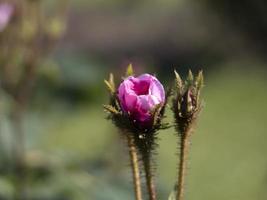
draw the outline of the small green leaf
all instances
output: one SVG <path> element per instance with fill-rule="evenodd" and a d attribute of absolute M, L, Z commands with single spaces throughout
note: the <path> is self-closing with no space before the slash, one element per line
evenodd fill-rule
<path fill-rule="evenodd" d="M 108 81 L 106 80 L 104 80 L 104 82 L 107 88 L 110 92 L 111 93 L 115 92 L 114 91 L 112 87 Z"/>
<path fill-rule="evenodd" d="M 189 70 L 187 78 L 187 80 L 189 83 L 193 83 L 194 78 L 193 74 L 191 70 Z"/>
<path fill-rule="evenodd" d="M 156 125 L 158 121 L 161 109 L 162 109 L 162 104 L 157 104 L 151 111 L 151 113 L 153 117 L 153 124 Z"/>
<path fill-rule="evenodd" d="M 119 111 L 117 110 L 115 110 L 117 109 L 110 105 L 103 105 L 105 111 L 106 111 L 112 114 L 119 114 Z"/>
<path fill-rule="evenodd" d="M 126 73 L 126 77 L 131 76 L 135 75 L 134 74 L 134 72 L 132 64 L 130 63 L 127 68 Z"/>
<path fill-rule="evenodd" d="M 111 94 L 114 94 L 116 89 L 115 88 L 114 77 L 112 73 L 111 73 L 109 77 L 109 81 L 105 80 L 104 81 L 104 82 Z"/>
<path fill-rule="evenodd" d="M 204 85 L 204 80 L 203 71 L 201 70 L 198 74 L 196 78 L 196 84 L 195 82 L 197 90 L 203 89 L 202 88 Z"/>
<path fill-rule="evenodd" d="M 112 73 L 110 73 L 109 78 L 109 82 L 114 92 L 115 92 L 116 88 L 115 87 L 114 77 Z"/>
<path fill-rule="evenodd" d="M 174 71 L 176 79 L 176 83 L 179 90 L 181 90 L 182 86 L 183 86 L 183 82 L 180 76 L 175 69 Z"/>
<path fill-rule="evenodd" d="M 196 96 L 197 106 L 200 102 L 200 92 L 204 85 L 204 80 L 203 73 L 201 70 L 198 74 L 197 78 L 196 79 L 195 86 L 196 84 Z"/>

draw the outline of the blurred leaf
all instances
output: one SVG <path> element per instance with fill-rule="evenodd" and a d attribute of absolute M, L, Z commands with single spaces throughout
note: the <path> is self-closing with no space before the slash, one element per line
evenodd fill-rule
<path fill-rule="evenodd" d="M 126 73 L 126 77 L 133 76 L 134 74 L 134 72 L 132 64 L 130 63 L 127 68 Z"/>
<path fill-rule="evenodd" d="M 109 83 L 113 91 L 114 94 L 116 90 L 116 88 L 114 80 L 114 75 L 111 73 L 110 72 L 109 79 Z"/>
<path fill-rule="evenodd" d="M 60 83 L 58 82 L 62 81 L 61 72 L 60 66 L 55 62 L 51 60 L 47 59 L 48 60 L 45 60 L 43 64 L 37 68 L 38 75 L 54 83 Z"/>
<path fill-rule="evenodd" d="M 188 85 L 194 84 L 193 83 L 194 77 L 192 72 L 193 71 L 189 70 L 187 78 L 187 81 Z"/>
<path fill-rule="evenodd" d="M 180 76 L 175 69 L 174 71 L 176 79 L 176 83 L 179 90 L 181 90 L 183 83 L 183 82 Z"/>
<path fill-rule="evenodd" d="M 48 21 L 46 25 L 46 31 L 49 36 L 53 39 L 57 39 L 62 36 L 62 35 L 65 31 L 66 29 L 66 25 L 63 19 L 56 17 L 58 18 L 54 18 Z"/>
<path fill-rule="evenodd" d="M 113 76 L 111 73 L 110 76 L 109 81 L 105 80 L 104 81 L 105 84 L 107 88 L 111 94 L 111 95 L 115 93 L 116 89 L 115 90 L 115 85 L 113 80 Z"/>
<path fill-rule="evenodd" d="M 153 117 L 153 124 L 156 125 L 158 121 L 161 109 L 162 109 L 162 104 L 157 104 L 150 112 Z"/>
<path fill-rule="evenodd" d="M 3 199 L 12 199 L 14 192 L 14 187 L 8 178 L 1 177 L 0 180 L 0 198 Z"/>
<path fill-rule="evenodd" d="M 204 85 L 204 80 L 203 71 L 201 70 L 198 74 L 196 78 L 196 86 L 199 91 Z"/>
<path fill-rule="evenodd" d="M 103 105 L 103 106 L 105 110 L 106 111 L 107 111 L 112 114 L 119 114 L 119 111 L 117 110 L 115 110 L 117 109 L 110 105 Z"/>
<path fill-rule="evenodd" d="M 175 188 L 170 194 L 168 198 L 168 200 L 176 200 L 176 196 L 177 192 L 176 187 Z"/>

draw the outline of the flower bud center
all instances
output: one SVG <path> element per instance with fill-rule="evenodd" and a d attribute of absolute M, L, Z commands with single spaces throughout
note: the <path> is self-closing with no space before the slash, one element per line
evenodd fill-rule
<path fill-rule="evenodd" d="M 148 95 L 149 93 L 149 91 L 150 83 L 146 81 L 139 81 L 141 82 L 136 82 L 134 85 L 134 90 L 136 94 L 136 95 L 140 96 L 141 95 Z"/>

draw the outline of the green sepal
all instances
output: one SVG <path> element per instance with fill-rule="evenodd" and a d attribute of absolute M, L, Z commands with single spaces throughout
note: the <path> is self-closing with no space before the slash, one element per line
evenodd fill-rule
<path fill-rule="evenodd" d="M 127 68 L 126 72 L 125 76 L 126 74 L 126 77 L 133 76 L 134 74 L 134 72 L 132 64 L 130 63 Z"/>
<path fill-rule="evenodd" d="M 197 90 L 201 90 L 203 88 L 204 84 L 204 80 L 203 71 L 201 70 L 198 74 L 196 78 L 195 84 L 197 89 Z"/>
<path fill-rule="evenodd" d="M 175 69 L 174 71 L 176 84 L 178 89 L 181 89 L 183 85 L 183 82 L 180 76 Z"/>
<path fill-rule="evenodd" d="M 106 111 L 111 114 L 117 115 L 121 113 L 114 107 L 110 105 L 103 105 L 105 111 Z"/>
<path fill-rule="evenodd" d="M 187 80 L 189 81 L 193 81 L 194 80 L 194 76 L 191 70 L 189 69 Z"/>
<path fill-rule="evenodd" d="M 116 90 L 114 81 L 114 77 L 112 73 L 110 73 L 108 82 L 107 80 L 104 80 L 104 82 L 107 87 L 107 88 L 111 94 L 114 94 Z"/>
<path fill-rule="evenodd" d="M 202 70 L 198 73 L 198 77 L 197 75 L 195 83 L 196 87 L 196 96 L 197 104 L 200 104 L 200 92 L 201 90 L 204 86 L 204 79 L 203 72 Z"/>
<path fill-rule="evenodd" d="M 194 78 L 193 74 L 191 70 L 189 70 L 188 75 L 186 80 L 186 84 L 188 88 L 189 87 L 192 86 L 194 82 Z"/>
<path fill-rule="evenodd" d="M 160 118 L 160 113 L 162 108 L 162 104 L 157 104 L 150 112 L 153 117 L 153 127 L 155 124 L 156 126 Z"/>
<path fill-rule="evenodd" d="M 177 88 L 179 91 L 177 92 L 181 93 L 182 91 L 183 86 L 183 82 L 180 76 L 175 69 L 174 71 L 176 79 L 176 84 Z"/>

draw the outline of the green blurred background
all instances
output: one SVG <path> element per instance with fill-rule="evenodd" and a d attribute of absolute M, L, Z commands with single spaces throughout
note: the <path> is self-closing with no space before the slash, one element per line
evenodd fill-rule
<path fill-rule="evenodd" d="M 102 82 L 110 72 L 114 73 L 118 84 L 127 66 L 131 61 L 138 74 L 146 72 L 155 74 L 167 87 L 174 78 L 173 71 L 175 69 L 184 76 L 190 67 L 194 73 L 203 68 L 205 77 L 205 87 L 203 92 L 204 108 L 192 139 L 192 146 L 190 154 L 186 188 L 186 200 L 214 199 L 219 200 L 267 200 L 267 144 L 267 104 L 267 62 L 266 58 L 267 48 L 267 3 L 262 0 L 251 1 L 207 0 L 198 1 L 194 0 L 149 0 L 145 1 L 115 0 L 77 0 L 68 2 L 65 32 L 50 52 L 42 57 L 42 61 L 38 66 L 38 73 L 27 108 L 23 116 L 24 141 L 26 145 L 25 158 L 29 169 L 24 183 L 27 199 L 42 200 L 133 200 L 134 198 L 127 151 L 115 127 L 105 119 L 106 115 L 103 111 L 102 104 L 108 102 L 108 94 Z M 12 170 L 12 146 L 16 139 L 12 133 L 13 129 L 10 120 L 10 110 L 12 106 L 12 100 L 7 92 L 2 88 L 0 99 L 0 128 L 1 132 L 0 159 L 0 199 L 14 199 L 16 183 Z M 159 132 L 159 146 L 155 160 L 157 164 L 156 181 L 160 199 L 168 199 L 176 180 L 177 168 L 178 139 L 173 128 Z M 55 0 L 44 0 L 46 14 L 55 13 Z M 173 122 L 172 113 L 168 108 L 168 121 Z M 55 31 L 64 29 L 55 21 Z M 43 48 L 41 43 L 37 48 Z"/>

